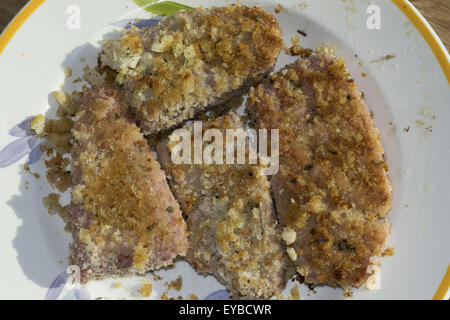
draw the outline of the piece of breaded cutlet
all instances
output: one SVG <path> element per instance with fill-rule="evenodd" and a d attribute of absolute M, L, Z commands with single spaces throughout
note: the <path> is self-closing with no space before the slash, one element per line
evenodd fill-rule
<path fill-rule="evenodd" d="M 138 29 L 133 27 L 125 31 L 119 39 L 106 43 L 100 57 L 102 65 L 109 67 L 118 73 L 116 79 L 118 83 L 123 85 L 127 93 L 126 98 L 141 128 L 146 135 L 151 135 L 178 125 L 184 121 L 192 118 L 200 111 L 222 104 L 234 96 L 245 92 L 272 70 L 282 45 L 281 30 L 275 18 L 264 9 L 257 7 L 251 8 L 243 6 L 230 5 L 225 7 L 201 8 L 178 12 L 174 16 L 165 18 L 157 25 L 148 29 Z"/>
<path fill-rule="evenodd" d="M 284 228 L 282 236 L 288 247 L 287 252 L 296 265 L 298 273 L 305 278 L 305 282 L 313 284 L 324 284 L 345 288 L 361 286 L 371 274 L 368 269 L 383 252 L 390 230 L 390 225 L 384 219 L 391 206 L 391 188 L 379 132 L 376 128 L 360 92 L 348 73 L 343 60 L 327 54 L 313 54 L 289 65 L 250 91 L 247 108 L 251 117 L 258 128 L 278 128 L 280 140 L 280 172 L 271 178 L 271 183 L 277 213 Z"/>
<path fill-rule="evenodd" d="M 72 167 L 74 188 L 72 192 L 71 213 L 73 221 L 73 241 L 70 259 L 71 263 L 80 267 L 82 282 L 110 275 L 140 274 L 171 264 L 174 258 L 179 255 L 184 256 L 188 247 L 186 228 L 179 206 L 168 186 L 165 175 L 136 125 L 127 118 L 126 112 L 121 105 L 121 94 L 115 91 L 102 89 L 85 92 L 84 101 L 76 116 L 73 130 L 74 140 L 72 155 Z"/>
<path fill-rule="evenodd" d="M 179 138 L 175 133 L 157 145 L 158 158 L 170 179 L 171 188 L 180 204 L 187 220 L 190 247 L 186 256 L 187 261 L 200 273 L 213 275 L 228 288 L 234 299 L 267 299 L 280 293 L 286 284 L 287 265 L 290 263 L 281 242 L 279 230 L 273 207 L 269 183 L 266 176 L 261 175 L 261 167 L 257 165 L 239 164 L 216 164 L 206 165 L 174 164 L 171 159 L 171 153 Z M 203 122 L 203 130 L 214 128 L 222 131 L 225 138 L 225 129 L 244 128 L 242 121 L 234 112 L 217 119 Z M 184 128 L 192 132 L 192 125 Z"/>

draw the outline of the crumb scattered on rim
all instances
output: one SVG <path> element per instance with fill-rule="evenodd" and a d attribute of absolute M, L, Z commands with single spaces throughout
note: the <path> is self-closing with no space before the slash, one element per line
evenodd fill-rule
<path fill-rule="evenodd" d="M 44 116 L 41 113 L 33 118 L 30 124 L 30 128 L 32 132 L 34 132 L 37 136 L 42 135 L 45 131 L 45 124 L 46 120 Z"/>
<path fill-rule="evenodd" d="M 182 289 L 183 281 L 182 277 L 180 274 L 175 280 L 171 281 L 168 283 L 166 283 L 167 289 L 167 290 L 174 289 L 177 291 L 180 291 Z"/>
<path fill-rule="evenodd" d="M 352 298 L 353 296 L 353 292 L 349 290 L 345 290 L 347 291 L 344 291 L 343 296 L 347 298 Z"/>
<path fill-rule="evenodd" d="M 60 195 L 55 193 L 51 193 L 42 199 L 42 202 L 44 206 L 48 211 L 49 215 L 54 215 L 58 214 L 66 224 L 65 228 L 65 231 L 70 231 L 71 229 L 71 217 L 70 213 L 69 208 L 68 206 L 62 206 L 60 203 Z"/>
<path fill-rule="evenodd" d="M 274 10 L 276 13 L 280 13 L 283 9 L 283 7 L 279 2 Z"/>
<path fill-rule="evenodd" d="M 144 282 L 138 291 L 141 295 L 142 297 L 146 298 L 150 297 L 150 296 L 152 292 L 152 284 L 150 281 L 146 280 Z"/>
<path fill-rule="evenodd" d="M 65 77 L 68 78 L 72 76 L 72 69 L 70 67 L 66 67 L 64 70 Z"/>
<path fill-rule="evenodd" d="M 162 280 L 162 277 L 159 275 L 153 275 L 153 279 L 154 281 L 158 281 Z"/>
<path fill-rule="evenodd" d="M 382 254 L 383 257 L 388 257 L 394 255 L 394 247 L 389 247 L 387 248 L 386 248 Z"/>
<path fill-rule="evenodd" d="M 294 285 L 291 289 L 290 291 L 290 295 L 289 300 L 300 300 L 300 297 L 298 285 Z"/>
<path fill-rule="evenodd" d="M 187 298 L 187 300 L 199 300 L 199 299 L 196 294 L 190 293 Z"/>

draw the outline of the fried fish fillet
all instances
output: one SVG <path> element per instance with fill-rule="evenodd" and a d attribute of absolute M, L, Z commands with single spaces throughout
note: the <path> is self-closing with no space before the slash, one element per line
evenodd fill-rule
<path fill-rule="evenodd" d="M 170 179 L 171 187 L 187 219 L 190 246 L 186 258 L 191 265 L 200 273 L 213 275 L 228 288 L 234 299 L 267 299 L 278 294 L 285 287 L 287 266 L 290 262 L 281 243 L 280 234 L 273 208 L 269 182 L 261 173 L 260 165 L 236 164 L 216 164 L 206 165 L 174 164 L 171 159 L 174 143 L 178 141 L 178 137 L 175 133 L 157 146 L 158 158 Z M 214 128 L 219 130 L 244 128 L 241 119 L 233 112 L 217 119 L 203 122 L 203 130 Z M 187 126 L 187 130 L 192 131 L 192 126 Z"/>
<path fill-rule="evenodd" d="M 278 174 L 272 177 L 271 183 L 276 209 L 283 227 L 282 238 L 288 246 L 287 252 L 296 265 L 299 273 L 309 283 L 344 287 L 359 286 L 370 276 L 371 266 L 382 253 L 390 231 L 390 225 L 384 219 L 391 206 L 391 189 L 379 133 L 376 128 L 361 94 L 348 73 L 343 60 L 327 54 L 313 54 L 289 65 L 250 91 L 247 108 L 257 128 L 279 128 L 280 146 L 280 168 Z"/>
<path fill-rule="evenodd" d="M 85 93 L 83 104 L 76 115 L 73 132 L 75 142 L 72 153 L 72 167 L 74 188 L 72 192 L 71 212 L 73 221 L 73 243 L 71 247 L 70 263 L 80 267 L 82 282 L 110 275 L 122 275 L 132 273 L 142 273 L 172 264 L 174 257 L 185 255 L 188 247 L 185 224 L 179 206 L 170 190 L 164 173 L 155 159 L 144 138 L 135 124 L 127 118 L 126 112 L 121 105 L 121 94 L 111 90 L 94 90 Z"/>
<path fill-rule="evenodd" d="M 123 85 L 127 93 L 126 98 L 143 131 L 147 135 L 154 134 L 161 130 L 173 127 L 193 117 L 198 112 L 224 103 L 235 95 L 245 92 L 272 70 L 280 50 L 282 42 L 280 28 L 275 18 L 262 8 L 231 5 L 223 7 L 201 8 L 178 12 L 174 16 L 165 18 L 157 25 L 148 29 L 132 28 L 124 32 L 120 38 L 106 43 L 100 58 L 102 66 L 110 67 L 118 73 L 116 80 Z"/>

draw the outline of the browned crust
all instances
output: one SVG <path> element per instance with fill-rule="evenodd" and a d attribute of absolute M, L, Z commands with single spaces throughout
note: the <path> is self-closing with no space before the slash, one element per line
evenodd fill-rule
<path fill-rule="evenodd" d="M 359 286 L 368 278 L 367 268 L 383 251 L 391 226 L 383 220 L 391 206 L 391 191 L 383 149 L 378 131 L 375 127 L 368 109 L 355 84 L 350 78 L 343 60 L 328 55 L 314 54 L 306 58 L 302 58 L 277 73 L 250 92 L 247 108 L 257 127 L 264 128 L 276 128 L 280 130 L 280 172 L 271 179 L 277 211 L 289 243 L 288 252 L 297 265 L 297 271 L 310 283 L 344 287 Z"/>
<path fill-rule="evenodd" d="M 93 278 L 116 274 L 141 273 L 171 264 L 176 255 L 185 255 L 188 246 L 184 222 L 179 206 L 169 188 L 165 175 L 135 124 L 130 121 L 121 103 L 122 96 L 117 92 L 110 90 L 93 90 L 85 93 L 84 102 L 75 117 L 73 133 L 75 142 L 72 153 L 72 167 L 74 188 L 72 192 L 71 212 L 73 221 L 73 235 L 74 241 L 71 248 L 71 263 L 80 266 L 83 283 Z"/>
<path fill-rule="evenodd" d="M 217 165 L 175 165 L 170 158 L 171 143 L 166 140 L 157 145 L 158 158 L 170 178 L 171 187 L 187 219 L 190 246 L 186 258 L 199 273 L 213 275 L 228 288 L 235 299 L 267 299 L 280 293 L 286 284 L 286 270 L 289 263 L 279 236 L 279 232 L 270 194 L 270 186 L 266 176 L 261 175 L 261 168 L 257 165 Z M 214 128 L 221 130 L 244 128 L 242 121 L 234 112 L 217 119 L 203 122 L 203 129 Z"/>
<path fill-rule="evenodd" d="M 118 72 L 117 81 L 124 84 L 128 92 L 127 97 L 144 133 L 150 135 L 177 125 L 188 119 L 192 119 L 196 113 L 209 107 L 222 104 L 239 92 L 245 92 L 251 86 L 259 82 L 274 66 L 282 44 L 281 31 L 275 18 L 262 8 L 231 5 L 223 7 L 203 8 L 179 12 L 172 17 L 166 18 L 153 28 L 140 30 L 133 28 L 125 32 L 120 39 L 106 44 L 100 61 Z"/>

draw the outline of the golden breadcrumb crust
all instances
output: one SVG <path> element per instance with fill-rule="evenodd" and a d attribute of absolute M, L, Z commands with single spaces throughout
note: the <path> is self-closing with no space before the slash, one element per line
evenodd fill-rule
<path fill-rule="evenodd" d="M 298 272 L 310 283 L 344 287 L 359 286 L 371 275 L 366 271 L 374 260 L 382 254 L 390 229 L 389 224 L 383 220 L 391 206 L 391 189 L 388 178 L 386 161 L 378 130 L 374 126 L 368 109 L 355 84 L 349 75 L 343 60 L 324 54 L 313 54 L 298 60 L 277 73 L 257 87 L 251 90 L 247 105 L 248 110 L 257 127 L 280 129 L 280 171 L 271 180 L 277 211 L 284 227 L 283 238 L 288 245 L 287 254 L 296 263 Z"/>
<path fill-rule="evenodd" d="M 275 63 L 282 44 L 281 31 L 275 18 L 262 8 L 231 5 L 225 7 L 201 8 L 178 12 L 174 16 L 165 18 L 155 27 L 148 29 L 132 28 L 124 32 L 121 38 L 107 43 L 101 56 L 102 64 L 118 71 L 117 82 L 123 83 L 128 92 L 127 99 L 135 112 L 145 134 L 152 134 L 179 124 L 185 120 L 193 118 L 195 114 L 209 106 L 214 106 L 225 102 L 238 91 L 247 89 L 270 71 Z"/>
<path fill-rule="evenodd" d="M 266 176 L 261 175 L 260 165 L 234 164 L 191 165 L 187 164 L 176 165 L 170 159 L 173 143 L 177 138 L 173 135 L 157 146 L 158 156 L 170 179 L 171 187 L 180 204 L 187 219 L 190 246 L 186 258 L 197 271 L 204 274 L 211 274 L 228 287 L 234 299 L 251 299 L 260 298 L 267 299 L 280 293 L 286 283 L 286 269 L 288 261 L 282 246 L 276 219 L 273 209 L 269 183 Z M 242 121 L 234 112 L 217 119 L 203 122 L 203 130 L 214 128 L 221 130 L 225 138 L 225 129 L 233 129 L 244 128 Z M 186 126 L 186 130 L 192 130 L 192 126 Z"/>
<path fill-rule="evenodd" d="M 74 242 L 72 249 L 71 261 L 81 267 L 83 281 L 110 274 L 121 274 L 133 272 L 143 273 L 147 271 L 171 264 L 176 255 L 185 255 L 188 245 L 185 230 L 185 225 L 179 206 L 169 188 L 164 174 L 136 125 L 130 121 L 120 104 L 121 95 L 114 91 L 105 90 L 95 91 L 85 93 L 84 103 L 76 115 L 73 132 L 75 142 L 72 154 L 72 166 L 74 186 L 72 193 L 72 212 L 74 228 Z"/>

